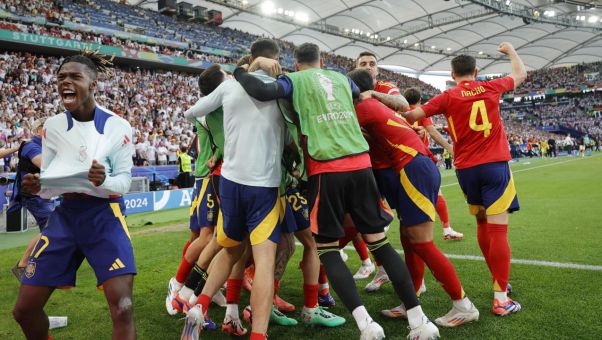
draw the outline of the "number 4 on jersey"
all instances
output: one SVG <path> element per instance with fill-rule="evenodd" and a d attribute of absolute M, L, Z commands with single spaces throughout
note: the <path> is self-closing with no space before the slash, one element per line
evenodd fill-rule
<path fill-rule="evenodd" d="M 470 116 L 469 121 L 470 128 L 475 131 L 483 131 L 485 138 L 489 136 L 491 131 L 492 125 L 488 120 L 487 111 L 484 100 L 478 100 L 473 103 Z M 477 125 L 477 115 L 480 115 L 482 123 Z"/>

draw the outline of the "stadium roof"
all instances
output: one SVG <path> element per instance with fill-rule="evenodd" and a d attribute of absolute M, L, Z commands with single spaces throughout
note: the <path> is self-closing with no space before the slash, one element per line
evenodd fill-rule
<path fill-rule="evenodd" d="M 476 55 L 481 74 L 508 72 L 507 59 L 498 59 L 497 45 L 503 41 L 509 41 L 516 47 L 528 69 L 535 69 L 602 60 L 602 1 L 503 0 L 455 1 L 433 0 L 244 0 L 185 0 L 192 4 L 222 11 L 224 20 L 223 26 L 281 39 L 298 44 L 309 41 L 316 43 L 324 50 L 355 58 L 360 51 L 370 50 L 379 57 L 381 64 L 399 65 L 421 72 L 449 70 L 449 62 L 454 54 L 467 53 Z"/>

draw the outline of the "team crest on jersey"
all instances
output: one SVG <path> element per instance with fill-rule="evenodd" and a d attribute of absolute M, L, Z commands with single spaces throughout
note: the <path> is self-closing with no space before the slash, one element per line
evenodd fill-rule
<path fill-rule="evenodd" d="M 34 276 L 35 274 L 36 267 L 36 263 L 31 261 L 29 261 L 26 266 L 24 273 L 27 278 L 30 278 Z"/>
<path fill-rule="evenodd" d="M 82 162 L 84 162 L 87 158 L 88 157 L 87 152 L 87 147 L 82 145 L 79 150 L 79 160 Z"/>

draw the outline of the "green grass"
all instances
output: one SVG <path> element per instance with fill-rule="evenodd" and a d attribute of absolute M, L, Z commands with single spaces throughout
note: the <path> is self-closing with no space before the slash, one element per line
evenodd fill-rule
<path fill-rule="evenodd" d="M 511 216 L 509 233 L 513 258 L 601 265 L 600 246 L 600 224 L 597 209 L 602 199 L 602 156 L 598 155 L 584 159 L 564 158 L 549 160 L 535 160 L 512 165 L 522 210 Z M 504 318 L 495 317 L 489 312 L 491 297 L 489 274 L 484 262 L 452 259 L 467 294 L 482 312 L 479 322 L 452 329 L 440 329 L 443 338 L 464 339 L 555 339 L 600 338 L 602 331 L 599 314 L 602 301 L 602 272 L 513 264 L 511 278 L 515 291 L 514 298 L 523 304 L 524 310 L 519 314 Z M 175 272 L 188 231 L 184 228 L 163 233 L 136 233 L 133 240 L 139 275 L 135 279 L 134 302 L 139 339 L 178 339 L 183 323 L 179 317 L 170 317 L 165 313 L 163 305 L 166 283 Z M 84 264 L 78 273 L 78 287 L 68 291 L 56 291 L 45 308 L 49 315 L 69 315 L 69 327 L 53 331 L 54 339 L 110 339 L 110 321 L 103 295 L 95 289 L 95 278 L 89 266 Z M 474 220 L 468 214 L 464 200 L 452 171 L 443 171 L 443 184 L 453 227 L 466 234 L 465 239 L 457 242 L 442 241 L 437 232 L 436 244 L 447 254 L 481 255 L 476 242 Z M 23 247 L 0 250 L 0 339 L 22 339 L 20 331 L 10 314 L 19 286 L 8 270 L 20 256 Z M 337 329 L 314 329 L 301 326 L 290 328 L 270 326 L 270 337 L 274 339 L 358 339 L 358 333 L 350 314 L 339 304 L 331 310 L 347 318 L 348 324 Z M 398 300 L 388 284 L 380 292 L 372 294 L 361 293 L 364 302 L 375 319 L 384 326 L 388 339 L 402 339 L 407 333 L 405 321 L 382 319 L 377 312 L 381 309 L 395 306 Z M 291 261 L 281 287 L 281 296 L 298 306 L 302 306 L 301 275 L 297 267 L 302 252 L 298 250 Z M 450 306 L 449 298 L 428 273 L 427 292 L 421 300 L 426 313 L 433 318 L 446 313 Z M 186 222 L 186 208 L 166 212 L 129 216 L 128 221 L 135 230 L 150 220 L 154 226 Z M 395 247 L 399 249 L 398 232 L 395 224 L 388 235 Z M 216 322 L 223 318 L 223 310 L 214 306 L 209 313 Z M 226 335 L 215 332 L 202 334 L 203 339 L 229 339 Z M 354 272 L 359 264 L 357 257 L 348 250 L 350 267 Z M 358 285 L 361 289 L 369 280 L 361 280 Z M 244 293 L 241 305 L 249 300 Z"/>

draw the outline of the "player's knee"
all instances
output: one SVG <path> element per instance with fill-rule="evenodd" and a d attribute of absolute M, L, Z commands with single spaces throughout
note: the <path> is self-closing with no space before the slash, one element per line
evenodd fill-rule
<path fill-rule="evenodd" d="M 13 318 L 20 324 L 27 320 L 27 317 L 32 314 L 30 310 L 26 307 L 21 304 L 17 303 L 13 309 L 12 312 Z"/>
<path fill-rule="evenodd" d="M 133 318 L 133 306 L 132 301 L 130 297 L 123 297 L 118 300 L 116 305 L 111 306 L 111 310 L 112 318 L 114 323 L 129 323 Z"/>

